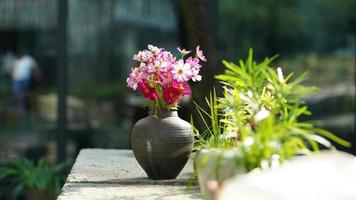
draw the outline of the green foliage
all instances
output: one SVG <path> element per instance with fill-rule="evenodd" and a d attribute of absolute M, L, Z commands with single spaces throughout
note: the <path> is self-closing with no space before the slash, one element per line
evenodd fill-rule
<path fill-rule="evenodd" d="M 197 138 L 195 141 L 195 150 L 199 150 L 203 148 L 227 148 L 235 145 L 235 141 L 231 140 L 225 140 L 223 139 L 226 135 L 225 129 L 227 124 L 221 109 L 218 109 L 218 100 L 216 96 L 215 89 L 214 91 L 207 100 L 207 103 L 210 109 L 208 112 L 201 107 L 196 103 L 197 111 L 202 121 L 206 128 L 201 134 L 198 129 L 194 125 L 193 119 L 191 122 L 195 135 Z"/>
<path fill-rule="evenodd" d="M 5 86 L 1 85 L 0 88 L 0 99 L 2 99 L 10 95 L 10 92 L 9 91 Z"/>
<path fill-rule="evenodd" d="M 320 53 L 334 51 L 345 46 L 346 38 L 355 33 L 355 23 L 356 19 L 355 10 L 356 1 L 352 0 L 297 0 L 293 1 L 265 0 L 242 0 L 238 1 L 234 0 L 219 0 L 219 33 L 221 41 L 233 56 L 242 54 L 236 49 L 246 49 L 252 46 L 259 51 L 257 55 L 267 55 L 271 52 L 284 52 L 284 56 L 300 52 L 319 51 Z"/>
<path fill-rule="evenodd" d="M 313 87 L 306 87 L 300 84 L 306 78 L 306 72 L 293 78 L 293 73 L 288 74 L 285 78 L 280 68 L 275 69 L 270 66 L 271 62 L 277 57 L 265 58 L 260 64 L 253 60 L 253 51 L 250 49 L 247 61 L 240 60 L 238 65 L 231 62 L 223 61 L 226 69 L 224 73 L 215 77 L 222 81 L 224 92 L 223 98 L 216 98 L 215 90 L 207 101 L 210 111 L 205 111 L 197 104 L 197 108 L 201 118 L 206 126 L 206 130 L 201 133 L 194 128 L 197 137 L 196 148 L 197 150 L 205 148 L 236 148 L 241 155 L 245 167 L 247 171 L 257 168 L 269 167 L 276 163 L 281 163 L 298 155 L 303 154 L 309 154 L 313 151 L 319 151 L 319 144 L 331 149 L 335 149 L 325 137 L 345 146 L 351 145 L 340 138 L 325 130 L 315 128 L 313 124 L 308 122 L 299 122 L 298 119 L 301 115 L 311 115 L 301 98 L 305 94 L 315 92 L 317 89 Z"/>
<path fill-rule="evenodd" d="M 26 159 L 20 159 L 16 160 L 12 160 L 8 166 L 0 168 L 0 181 L 5 181 L 11 183 L 13 187 L 11 196 L 16 198 L 23 190 L 27 188 L 40 189 L 46 189 L 53 188 L 58 195 L 65 180 L 59 175 L 60 170 L 65 166 L 63 165 L 50 165 L 46 163 L 43 159 L 39 161 L 36 166 L 32 161 Z"/>

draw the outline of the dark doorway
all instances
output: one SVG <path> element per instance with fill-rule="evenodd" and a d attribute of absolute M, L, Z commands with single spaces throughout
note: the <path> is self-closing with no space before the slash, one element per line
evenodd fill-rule
<path fill-rule="evenodd" d="M 17 50 L 17 45 L 16 47 L 17 41 L 17 35 L 15 31 L 0 31 L 0 55 L 9 51 L 16 52 Z"/>
<path fill-rule="evenodd" d="M 36 46 L 36 32 L 34 31 L 0 31 L 0 55 L 2 54 L 10 51 L 16 53 L 28 53 L 32 54 L 34 53 L 34 49 Z"/>

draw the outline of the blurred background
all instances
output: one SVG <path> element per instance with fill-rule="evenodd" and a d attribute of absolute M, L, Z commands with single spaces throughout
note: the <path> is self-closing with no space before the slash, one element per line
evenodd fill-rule
<path fill-rule="evenodd" d="M 209 60 L 202 70 L 203 81 L 195 85 L 191 84 L 193 92 L 192 100 L 202 102 L 214 85 L 218 85 L 212 76 L 223 71 L 222 59 L 236 62 L 241 58 L 245 59 L 249 48 L 253 48 L 257 60 L 279 53 L 279 58 L 273 65 L 283 67 L 285 73 L 292 72 L 299 74 L 307 70 L 309 75 L 305 85 L 315 85 L 321 88 L 319 93 L 305 99 L 313 115 L 305 118 L 347 140 L 356 144 L 355 129 L 355 86 L 356 2 L 352 0 L 218 0 L 72 0 L 68 1 L 44 0 L 0 0 L 0 165 L 5 166 L 11 159 L 24 158 L 34 161 L 44 158 L 51 163 L 56 163 L 74 159 L 81 148 L 130 148 L 130 131 L 135 122 L 146 115 L 143 99 L 126 87 L 126 79 L 130 71 L 137 64 L 131 59 L 134 54 L 152 44 L 174 52 L 177 46 L 191 49 L 200 44 Z M 190 102 L 185 102 L 179 112 L 182 117 L 188 120 L 194 110 Z M 22 62 L 22 76 L 27 76 L 27 81 L 22 81 L 14 75 L 14 68 Z M 356 149 L 353 147 L 342 150 L 356 154 Z M 4 192 L 0 192 L 0 199 L 5 198 Z M 30 66 L 31 70 L 24 70 L 24 66 Z"/>

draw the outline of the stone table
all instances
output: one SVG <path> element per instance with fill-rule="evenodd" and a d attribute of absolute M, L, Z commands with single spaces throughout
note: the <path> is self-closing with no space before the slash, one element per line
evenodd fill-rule
<path fill-rule="evenodd" d="M 135 199 L 157 199 L 178 200 L 201 199 L 199 188 L 195 184 L 189 189 L 187 189 L 187 184 L 192 174 L 192 163 L 189 161 L 185 167 L 177 178 L 173 180 L 152 180 L 148 179 L 144 171 L 135 159 L 132 150 L 91 149 L 83 149 L 80 152 L 63 188 L 58 200 L 88 200 L 93 199 L 97 200 L 120 199 L 128 200 Z"/>

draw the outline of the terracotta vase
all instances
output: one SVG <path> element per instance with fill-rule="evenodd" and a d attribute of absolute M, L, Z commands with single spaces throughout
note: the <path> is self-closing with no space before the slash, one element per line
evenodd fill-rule
<path fill-rule="evenodd" d="M 191 125 L 187 122 L 179 118 L 176 110 L 159 111 L 155 117 L 150 111 L 150 115 L 140 120 L 134 125 L 131 136 L 132 144 L 132 148 L 136 159 L 150 179 L 175 179 L 181 171 L 187 162 L 192 151 L 194 138 L 192 131 Z"/>

